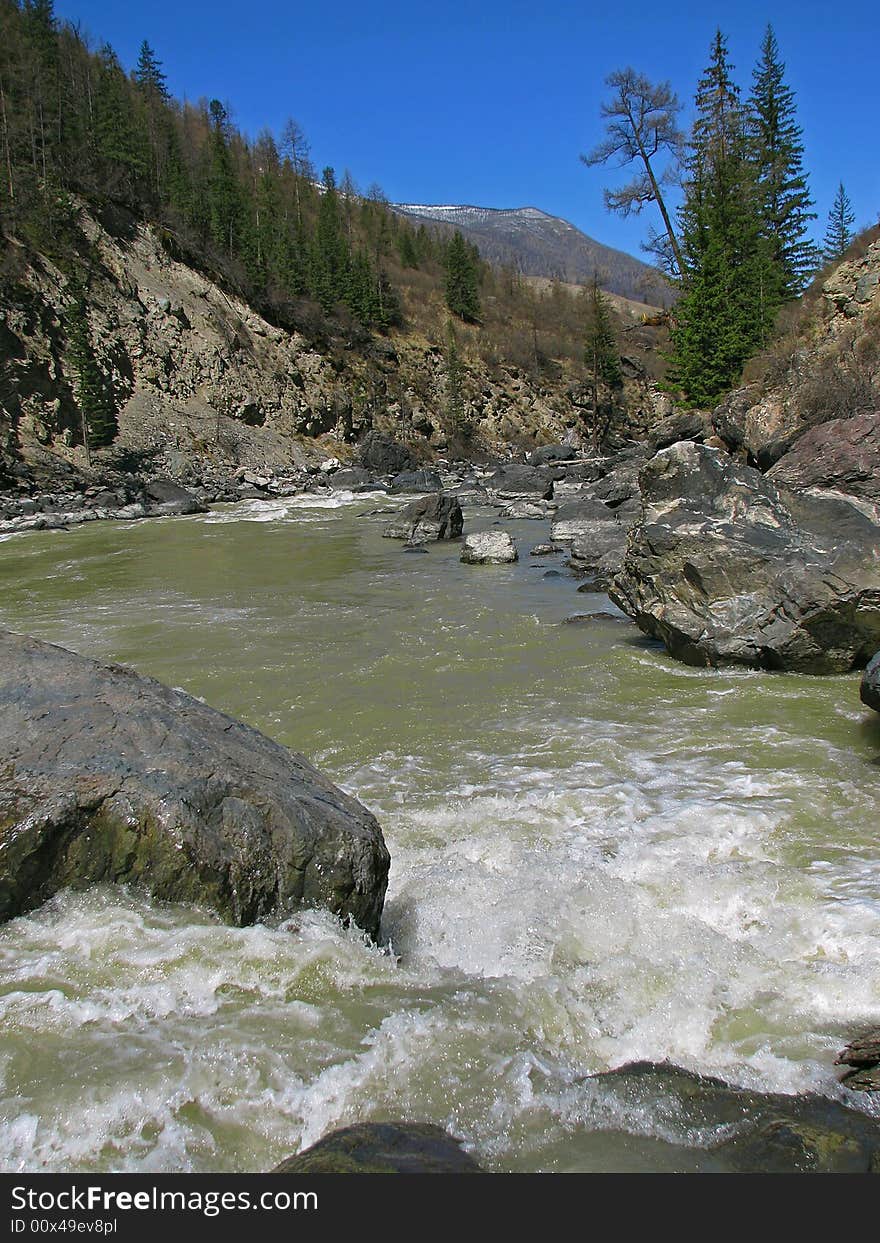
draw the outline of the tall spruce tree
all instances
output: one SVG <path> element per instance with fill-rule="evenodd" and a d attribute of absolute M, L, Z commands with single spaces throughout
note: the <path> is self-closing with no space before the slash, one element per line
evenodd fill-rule
<path fill-rule="evenodd" d="M 118 426 L 111 390 L 97 360 L 87 316 L 87 293 L 85 283 L 77 276 L 71 280 L 69 288 L 71 300 L 65 312 L 65 332 L 67 343 L 66 360 L 72 374 L 72 387 L 80 413 L 82 439 L 88 462 L 91 449 L 110 444 L 117 434 Z"/>
<path fill-rule="evenodd" d="M 599 451 L 613 419 L 616 398 L 622 387 L 623 381 L 619 352 L 613 328 L 610 309 L 598 283 L 599 279 L 595 276 L 585 292 L 586 312 L 584 359 L 592 395 L 592 408 L 587 418 L 594 451 Z"/>
<path fill-rule="evenodd" d="M 802 291 L 817 262 L 817 249 L 807 236 L 807 222 L 816 218 L 803 165 L 802 128 L 797 124 L 794 93 L 784 80 L 785 68 L 772 27 L 768 25 L 762 45 L 760 59 L 754 70 L 748 117 L 751 157 L 754 162 L 764 234 L 771 246 L 771 255 L 782 278 L 782 285 L 778 292 L 780 300 L 792 299 Z"/>
<path fill-rule="evenodd" d="M 749 154 L 745 115 L 732 74 L 724 36 L 718 31 L 712 44 L 710 64 L 699 83 L 696 98 L 696 115 L 687 158 L 684 202 L 680 212 L 682 242 L 688 279 L 675 311 L 670 377 L 692 404 L 713 405 L 737 380 L 745 362 L 765 340 L 779 302 L 782 275 L 762 230 L 760 200 Z"/>
<path fill-rule="evenodd" d="M 460 232 L 456 231 L 447 246 L 445 256 L 445 290 L 447 306 L 451 312 L 466 322 L 479 322 L 481 311 L 479 293 L 479 275 L 478 258 L 473 248 L 468 245 Z"/>
<path fill-rule="evenodd" d="M 855 215 L 844 185 L 841 180 L 828 218 L 828 222 L 822 248 L 822 256 L 825 262 L 832 262 L 841 258 L 853 240 L 852 228 L 855 222 Z"/>

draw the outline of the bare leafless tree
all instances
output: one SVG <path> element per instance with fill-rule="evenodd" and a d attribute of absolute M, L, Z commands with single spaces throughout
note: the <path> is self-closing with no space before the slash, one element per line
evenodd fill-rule
<path fill-rule="evenodd" d="M 620 167 L 633 163 L 641 164 L 641 169 L 631 181 L 619 189 L 603 191 L 607 209 L 622 215 L 639 214 L 647 203 L 656 202 L 663 221 L 664 234 L 654 234 L 647 247 L 662 259 L 665 251 L 667 269 L 672 266 L 681 277 L 686 274 L 684 259 L 661 188 L 676 181 L 685 139 L 676 122 L 682 106 L 668 82 L 652 84 L 647 77 L 628 67 L 609 74 L 606 84 L 612 92 L 610 99 L 601 105 L 601 114 L 607 123 L 605 140 L 581 159 L 589 167 L 616 161 Z M 664 168 L 658 171 L 656 163 L 665 158 L 670 161 Z"/>

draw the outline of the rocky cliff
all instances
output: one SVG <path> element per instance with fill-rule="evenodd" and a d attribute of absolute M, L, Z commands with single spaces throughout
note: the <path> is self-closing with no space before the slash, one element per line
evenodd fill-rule
<path fill-rule="evenodd" d="M 81 208 L 80 223 L 89 246 L 88 320 L 98 359 L 118 411 L 119 434 L 113 445 L 97 454 L 97 466 L 170 477 L 186 484 L 211 471 L 227 477 L 242 466 L 257 472 L 352 456 L 352 446 L 371 428 L 389 431 L 420 461 L 451 451 L 476 456 L 566 439 L 578 443 L 589 395 L 574 365 L 556 364 L 539 378 L 516 367 L 464 354 L 456 416 L 450 417 L 445 346 L 412 331 L 371 338 L 355 329 L 289 331 L 269 322 L 227 288 L 185 264 L 168 235 L 116 208 L 97 215 Z M 28 255 L 13 244 L 7 256 L 0 333 L 5 372 L 0 407 L 0 473 L 7 484 L 36 478 L 42 487 L 62 486 L 63 476 L 86 470 L 68 353 L 69 281 L 47 258 Z M 652 420 L 654 397 L 640 367 L 631 365 L 627 394 L 636 429 Z"/>

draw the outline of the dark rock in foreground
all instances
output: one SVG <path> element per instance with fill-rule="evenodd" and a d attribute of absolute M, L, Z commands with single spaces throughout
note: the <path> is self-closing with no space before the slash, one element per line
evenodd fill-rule
<path fill-rule="evenodd" d="M 648 634 L 663 641 L 672 655 L 690 664 L 738 663 L 762 668 L 817 673 L 843 672 L 863 665 L 880 646 L 880 526 L 869 507 L 833 493 L 799 494 L 778 489 L 770 479 L 708 447 L 684 441 L 657 454 L 643 469 L 640 480 L 645 509 L 642 521 L 632 529 L 623 567 L 608 594 Z"/>
<path fill-rule="evenodd" d="M 869 662 L 865 670 L 861 681 L 860 692 L 861 701 L 868 707 L 880 712 L 880 652 L 877 652 Z"/>
<path fill-rule="evenodd" d="M 410 503 L 388 523 L 383 532 L 383 537 L 407 540 L 411 543 L 457 538 L 463 531 L 463 516 L 458 497 L 439 493 L 418 498 Z"/>
<path fill-rule="evenodd" d="M 787 1173 L 880 1172 L 880 1122 L 828 1098 L 814 1094 L 791 1096 L 753 1092 L 667 1064 L 635 1063 L 592 1078 L 607 1110 L 610 1106 L 615 1116 L 649 1116 L 664 1125 L 663 1130 L 692 1134 L 698 1130 L 706 1156 L 700 1168 L 719 1171 Z"/>
<path fill-rule="evenodd" d="M 285 1160 L 271 1172 L 277 1174 L 308 1174 L 481 1173 L 480 1167 L 447 1132 L 435 1125 L 407 1123 L 365 1123 L 335 1131 L 301 1153 Z"/>
<path fill-rule="evenodd" d="M 24 636 L 0 630 L 0 921 L 28 911 L 62 888 L 101 881 L 140 884 L 158 899 L 202 903 L 240 926 L 304 905 L 326 907 L 372 934 L 378 933 L 390 859 L 375 817 L 297 755 L 245 725 L 126 667 L 105 665 Z"/>

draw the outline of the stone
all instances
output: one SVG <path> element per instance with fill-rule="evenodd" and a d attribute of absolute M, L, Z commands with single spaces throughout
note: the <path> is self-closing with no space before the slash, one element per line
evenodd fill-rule
<path fill-rule="evenodd" d="M 677 412 L 655 424 L 651 429 L 647 442 L 649 453 L 653 454 L 679 441 L 685 440 L 704 441 L 712 432 L 711 418 L 707 413 L 695 410 Z"/>
<path fill-rule="evenodd" d="M 535 449 L 529 456 L 529 463 L 533 466 L 539 466 L 572 461 L 578 457 L 578 451 L 571 446 L 560 444 L 548 444 Z"/>
<path fill-rule="evenodd" d="M 552 543 L 542 543 L 534 546 L 530 552 L 530 556 L 545 556 L 557 553 L 562 551 L 561 547 Z"/>
<path fill-rule="evenodd" d="M 867 664 L 860 684 L 860 698 L 862 703 L 880 713 L 880 652 L 877 652 Z"/>
<path fill-rule="evenodd" d="M 392 494 L 409 493 L 421 493 L 440 492 L 442 488 L 442 482 L 440 476 L 436 470 L 427 468 L 399 473 L 394 479 L 389 490 Z"/>
<path fill-rule="evenodd" d="M 390 859 L 375 817 L 300 757 L 263 735 L 184 694 L 122 666 L 102 664 L 53 645 L 0 630 L 0 921 L 33 909 L 62 888 L 99 882 L 137 884 L 160 900 L 197 903 L 213 909 L 226 921 L 240 926 L 303 906 L 323 906 L 376 936 L 383 904 Z"/>
<path fill-rule="evenodd" d="M 491 531 L 473 534 L 466 537 L 459 560 L 466 564 L 505 564 L 515 562 L 519 559 L 516 546 L 509 533 L 501 531 Z"/>
<path fill-rule="evenodd" d="M 360 444 L 360 462 L 363 467 L 379 475 L 394 475 L 414 468 L 416 464 L 412 454 L 405 446 L 378 432 L 370 431 Z"/>
<path fill-rule="evenodd" d="M 510 465 L 499 468 L 484 481 L 487 490 L 495 500 L 502 502 L 525 500 L 551 500 L 553 495 L 553 479 L 547 472 L 530 466 Z"/>
<path fill-rule="evenodd" d="M 194 494 L 173 481 L 159 478 L 146 482 L 143 487 L 147 516 L 184 515 L 205 512 L 206 508 Z"/>
<path fill-rule="evenodd" d="M 837 490 L 880 504 L 880 409 L 872 412 L 832 420 L 806 431 L 769 471 L 769 475 L 778 485 L 799 490 L 817 487 Z"/>
<path fill-rule="evenodd" d="M 880 1125 L 877 1120 L 826 1097 L 815 1094 L 787 1095 L 755 1092 L 669 1064 L 635 1063 L 591 1077 L 603 1109 L 613 1116 L 639 1118 L 648 1115 L 668 1133 L 700 1134 L 703 1153 L 699 1168 L 713 1172 L 824 1173 L 840 1172 L 865 1173 L 880 1170 Z"/>
<path fill-rule="evenodd" d="M 537 501 L 522 500 L 513 502 L 501 511 L 501 518 L 515 520 L 542 520 L 554 513 L 556 508 L 552 501 Z"/>
<path fill-rule="evenodd" d="M 854 1067 L 871 1066 L 880 1064 L 880 1028 L 875 1028 L 849 1043 L 835 1060 L 835 1065 L 846 1065 Z"/>
<path fill-rule="evenodd" d="M 570 544 L 577 537 L 590 535 L 596 527 L 610 524 L 615 528 L 621 526 L 614 512 L 603 501 L 587 496 L 566 503 L 558 509 L 551 526 L 551 541 Z M 623 534 L 625 540 L 625 530 Z"/>
<path fill-rule="evenodd" d="M 303 1174 L 482 1173 L 475 1160 L 461 1148 L 460 1143 L 438 1126 L 430 1124 L 386 1122 L 382 1123 L 363 1123 L 332 1132 L 304 1151 L 285 1160 L 272 1170 L 272 1174 Z"/>
<path fill-rule="evenodd" d="M 383 532 L 384 538 L 404 539 L 411 543 L 458 538 L 463 531 L 463 516 L 458 497 L 438 492 L 417 499 L 411 502 L 387 524 Z"/>
<path fill-rule="evenodd" d="M 815 673 L 840 673 L 862 666 L 880 646 L 880 522 L 874 509 L 835 493 L 800 494 L 779 489 L 771 479 L 713 449 L 683 441 L 655 455 L 640 474 L 645 516 L 631 531 L 623 566 L 609 590 L 610 598 L 649 635 L 662 641 L 674 657 L 695 665 L 742 664 L 760 668 Z"/>

